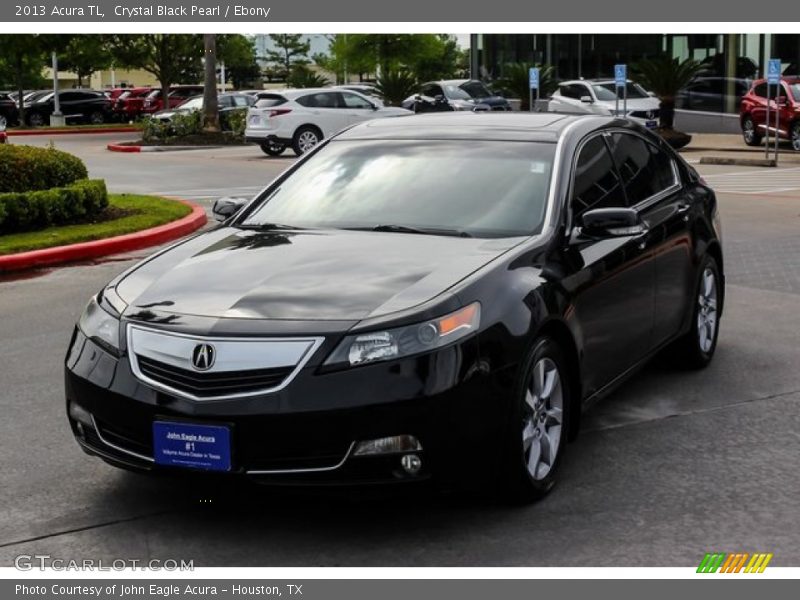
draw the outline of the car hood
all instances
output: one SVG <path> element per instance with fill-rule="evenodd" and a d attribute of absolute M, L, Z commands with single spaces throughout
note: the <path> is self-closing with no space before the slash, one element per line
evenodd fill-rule
<path fill-rule="evenodd" d="M 117 292 L 131 310 L 154 308 L 170 313 L 224 318 L 248 318 L 302 320 L 358 320 L 385 315 L 414 307 L 440 294 L 516 244 L 520 239 L 478 239 L 414 234 L 329 230 L 274 231 L 263 232 L 223 227 L 190 239 L 141 264 L 125 275 L 117 284 Z"/>
<path fill-rule="evenodd" d="M 387 106 L 383 106 L 374 111 L 375 117 L 400 116 L 405 116 L 414 114 L 413 111 L 403 108 L 399 107 Z"/>

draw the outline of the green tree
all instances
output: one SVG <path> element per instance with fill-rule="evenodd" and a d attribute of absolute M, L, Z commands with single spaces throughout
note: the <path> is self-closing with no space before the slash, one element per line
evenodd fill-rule
<path fill-rule="evenodd" d="M 287 85 L 293 88 L 306 88 L 323 87 L 331 83 L 324 76 L 311 70 L 307 65 L 296 65 L 292 70 L 286 80 Z"/>
<path fill-rule="evenodd" d="M 203 130 L 210 133 L 220 132 L 220 126 L 217 90 L 216 71 L 216 36 L 213 34 L 203 34 L 204 50 L 204 82 L 203 105 Z"/>
<path fill-rule="evenodd" d="M 217 55 L 219 60 L 225 64 L 226 78 L 230 80 L 237 89 L 260 86 L 260 68 L 256 60 L 256 54 L 253 40 L 245 35 L 237 34 L 217 35 Z"/>
<path fill-rule="evenodd" d="M 679 91 L 687 86 L 698 73 L 701 68 L 701 64 L 691 58 L 681 61 L 665 56 L 657 58 L 642 60 L 632 65 L 632 70 L 638 82 L 646 89 L 654 93 L 660 99 L 660 127 L 669 130 L 674 129 L 675 102 Z"/>
<path fill-rule="evenodd" d="M 168 97 L 170 86 L 177 83 L 196 83 L 202 79 L 203 37 L 196 34 L 135 34 L 133 35 L 116 35 L 111 39 L 110 48 L 115 64 L 120 67 L 144 70 L 153 75 L 160 83 L 164 107 L 168 106 Z"/>
<path fill-rule="evenodd" d="M 399 106 L 403 100 L 415 92 L 418 84 L 416 77 L 409 71 L 404 69 L 392 70 L 391 69 L 382 72 L 377 80 L 376 87 L 377 92 L 387 105 L 394 106 Z"/>
<path fill-rule="evenodd" d="M 287 77 L 295 66 L 308 64 L 308 53 L 310 49 L 310 42 L 304 41 L 302 34 L 271 34 L 270 38 L 275 46 L 275 49 L 266 50 L 265 60 L 272 65 L 278 67 L 279 72 L 283 73 L 283 77 Z"/>
<path fill-rule="evenodd" d="M 80 35 L 73 35 L 59 57 L 59 70 L 72 71 L 78 76 L 78 87 L 82 87 L 85 80 L 89 80 L 94 72 L 105 69 L 111 66 L 113 61 L 109 46 L 109 40 L 107 36 L 92 34 L 84 34 Z"/>
<path fill-rule="evenodd" d="M 21 101 L 25 88 L 34 88 L 43 86 L 42 72 L 48 58 L 47 50 L 51 46 L 50 39 L 44 36 L 24 34 L 22 35 L 0 35 L 0 72 L 4 81 L 11 82 Z M 25 123 L 25 105 L 20 101 L 19 112 L 20 123 Z"/>
<path fill-rule="evenodd" d="M 540 68 L 540 87 L 539 94 L 541 98 L 547 96 L 555 90 L 556 84 L 552 67 L 547 65 L 524 63 L 509 63 L 502 68 L 502 76 L 493 82 L 492 87 L 495 92 L 514 98 L 519 98 L 521 102 L 521 110 L 525 111 L 529 110 L 529 98 L 530 94 L 529 81 L 529 68 L 534 67 Z"/>

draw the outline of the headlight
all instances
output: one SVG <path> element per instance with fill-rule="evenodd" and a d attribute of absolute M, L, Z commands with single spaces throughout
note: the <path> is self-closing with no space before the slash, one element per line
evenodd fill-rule
<path fill-rule="evenodd" d="M 478 329 L 480 318 L 480 304 L 476 302 L 440 318 L 417 324 L 387 330 L 347 336 L 327 359 L 325 364 L 348 364 L 352 366 L 404 357 L 436 349 L 462 338 Z"/>
<path fill-rule="evenodd" d="M 119 351 L 119 337 L 120 321 L 102 308 L 97 301 L 95 296 L 90 301 L 79 321 L 79 327 L 86 336 L 96 342 L 103 347 L 115 353 Z"/>

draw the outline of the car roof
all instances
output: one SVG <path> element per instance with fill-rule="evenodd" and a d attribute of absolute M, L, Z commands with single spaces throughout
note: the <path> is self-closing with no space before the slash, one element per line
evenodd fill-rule
<path fill-rule="evenodd" d="M 338 140 L 359 139 L 434 139 L 447 140 L 468 139 L 518 141 L 556 142 L 567 127 L 576 121 L 592 119 L 599 124 L 613 121 L 612 117 L 586 114 L 507 112 L 470 112 L 431 113 L 402 117 L 378 119 L 362 123 L 348 129 L 337 136 Z"/>

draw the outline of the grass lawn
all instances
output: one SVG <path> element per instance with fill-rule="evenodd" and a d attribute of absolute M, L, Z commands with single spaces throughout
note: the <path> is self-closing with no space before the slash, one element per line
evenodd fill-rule
<path fill-rule="evenodd" d="M 53 227 L 37 231 L 4 235 L 0 235 L 0 255 L 9 254 L 117 236 L 142 230 L 173 221 L 185 216 L 192 211 L 189 207 L 179 202 L 154 196 L 122 194 L 109 194 L 109 208 L 114 212 L 121 213 L 123 216 L 97 222 Z"/>

